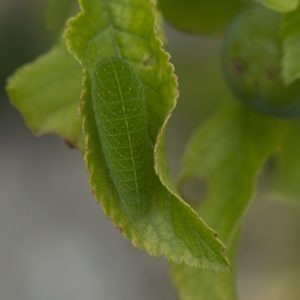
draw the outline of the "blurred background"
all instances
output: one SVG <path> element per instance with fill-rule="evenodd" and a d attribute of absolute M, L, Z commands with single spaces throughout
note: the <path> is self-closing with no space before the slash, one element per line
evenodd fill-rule
<path fill-rule="evenodd" d="M 169 277 L 168 265 L 164 259 L 153 258 L 131 246 L 105 217 L 93 198 L 89 189 L 87 172 L 81 155 L 78 151 L 69 149 L 61 140 L 53 136 L 35 138 L 26 126 L 20 114 L 10 105 L 4 90 L 6 78 L 19 66 L 30 61 L 47 50 L 55 42 L 55 37 L 44 29 L 43 20 L 44 0 L 0 0 L 0 7 L 0 285 L 0 300 L 51 300 L 55 299 L 74 300 L 126 300 L 179 299 Z M 276 201 L 259 192 L 246 220 L 239 258 L 239 277 L 238 282 L 239 300 L 300 300 L 300 208 Z M 193 131 L 224 97 L 221 90 L 212 88 L 215 81 L 222 81 L 219 65 L 219 51 L 220 41 L 181 33 L 166 26 L 169 50 L 179 78 L 181 95 L 177 108 L 170 122 L 169 137 L 169 155 L 172 171 L 176 176 L 180 169 L 180 161 L 186 144 Z"/>

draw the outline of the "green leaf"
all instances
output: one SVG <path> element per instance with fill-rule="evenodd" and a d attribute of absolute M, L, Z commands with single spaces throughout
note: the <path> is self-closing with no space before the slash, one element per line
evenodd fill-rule
<path fill-rule="evenodd" d="M 226 103 L 226 107 L 223 107 L 197 129 L 189 144 L 185 155 L 182 184 L 187 180 L 194 177 L 207 183 L 207 193 L 198 210 L 201 216 L 219 233 L 221 238 L 227 244 L 233 271 L 225 273 L 214 273 L 202 270 L 198 270 L 181 265 L 173 266 L 173 277 L 183 299 L 188 300 L 204 299 L 215 300 L 231 300 L 236 299 L 235 282 L 235 269 L 238 240 L 238 232 L 244 215 L 254 192 L 256 179 L 266 159 L 275 151 L 282 125 L 281 121 L 252 112 L 237 103 Z"/>
<path fill-rule="evenodd" d="M 29 127 L 35 134 L 40 135 L 51 133 L 57 134 L 74 146 L 82 147 L 81 122 L 78 110 L 81 87 L 81 69 L 79 65 L 68 52 L 62 42 L 50 51 L 33 62 L 19 69 L 8 81 L 7 90 L 13 105 L 20 111 Z"/>
<path fill-rule="evenodd" d="M 286 129 L 283 136 L 280 149 L 278 152 L 277 162 L 274 182 L 271 188 L 271 195 L 282 199 L 295 201 L 295 203 L 300 203 L 300 187 L 299 183 L 300 177 L 300 162 L 299 158 L 300 148 L 300 130 L 299 121 L 295 121 L 286 125 Z"/>
<path fill-rule="evenodd" d="M 65 35 L 71 51 L 84 67 L 85 71 L 84 93 L 82 100 L 82 114 L 86 139 L 86 151 L 85 158 L 90 174 L 90 181 L 96 197 L 101 203 L 106 214 L 136 246 L 158 256 L 163 255 L 173 262 L 183 262 L 196 267 L 204 267 L 212 269 L 226 269 L 228 263 L 222 254 L 224 247 L 212 231 L 185 202 L 166 189 L 154 171 L 153 163 L 153 147 L 157 139 L 159 131 L 176 102 L 177 84 L 173 71 L 173 67 L 169 62 L 169 56 L 162 48 L 159 37 L 161 33 L 152 0 L 112 0 L 81 0 L 81 13 L 71 20 Z M 125 156 L 129 161 L 130 173 L 127 178 L 134 183 L 134 197 L 127 194 L 129 190 L 121 181 L 125 178 L 117 174 L 117 166 L 112 161 L 117 159 L 122 160 Z M 138 144 L 145 143 L 139 147 L 143 157 L 137 157 L 138 150 L 129 142 L 137 138 Z M 130 128 L 139 129 L 143 132 L 146 121 L 146 138 L 143 133 L 137 137 Z M 125 148 L 113 154 L 109 153 L 118 142 Z M 139 111 L 138 121 L 130 120 L 134 110 Z M 117 129 L 125 136 L 121 140 L 116 139 Z M 112 127 L 105 131 L 103 123 L 109 121 Z M 137 197 L 138 189 L 144 190 L 143 197 Z M 107 112 L 102 105 L 107 101 Z M 125 168 L 125 163 L 120 163 L 120 168 Z M 115 106 L 114 101 L 119 101 L 119 106 Z M 118 114 L 122 111 L 123 117 L 112 114 Z M 118 128 L 114 126 L 120 121 Z M 146 116 L 142 113 L 146 109 Z M 138 178 L 134 175 L 139 172 Z M 139 171 L 140 166 L 144 172 Z M 145 205 L 140 203 L 146 201 Z"/>
<path fill-rule="evenodd" d="M 239 104 L 226 105 L 228 106 L 222 109 L 197 130 L 187 148 L 184 160 L 183 178 L 188 178 L 196 176 L 207 181 L 209 191 L 205 200 L 201 206 L 201 215 L 205 215 L 205 219 L 215 228 L 224 240 L 229 241 L 239 225 L 245 210 L 248 206 L 249 201 L 253 192 L 254 188 L 255 179 L 263 164 L 267 157 L 274 151 L 279 139 L 282 128 L 285 122 L 278 119 L 265 116 L 251 111 Z"/>
<path fill-rule="evenodd" d="M 300 8 L 290 13 L 284 15 L 282 19 L 282 29 L 283 51 L 283 62 L 282 60 L 283 68 L 283 77 L 286 83 L 289 84 L 296 80 L 300 78 L 300 64 L 299 60 L 300 42 Z"/>
<path fill-rule="evenodd" d="M 273 10 L 275 10 L 279 12 L 288 12 L 296 9 L 299 3 L 299 1 L 297 0 L 254 0 L 259 3 L 260 3 Z"/>
<path fill-rule="evenodd" d="M 211 271 L 192 268 L 183 264 L 172 264 L 171 268 L 172 272 L 172 278 L 176 286 L 178 287 L 180 295 L 180 299 L 187 300 L 232 300 L 237 299 L 236 286 L 236 259 L 238 247 L 239 236 L 237 235 L 233 243 L 228 246 L 228 256 L 231 262 L 232 269 L 228 272 L 220 272 L 216 273 Z"/>
<path fill-rule="evenodd" d="M 180 0 L 159 0 L 159 6 L 165 18 L 175 27 L 182 30 L 200 34 L 206 34 L 210 35 L 223 33 L 228 25 L 238 12 L 246 6 L 247 1 L 239 0 L 217 0 L 213 1 L 209 0 L 188 0 L 184 1 Z"/>

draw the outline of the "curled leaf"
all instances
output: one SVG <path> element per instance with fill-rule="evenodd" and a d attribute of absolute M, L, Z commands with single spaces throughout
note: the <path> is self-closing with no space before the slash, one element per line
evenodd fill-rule
<path fill-rule="evenodd" d="M 159 131 L 176 103 L 177 85 L 173 67 L 169 61 L 169 56 L 162 47 L 159 19 L 152 0 L 127 0 L 117 1 L 81 0 L 81 13 L 70 20 L 65 35 L 69 49 L 85 69 L 85 77 L 81 111 L 83 119 L 86 142 L 85 158 L 90 174 L 90 181 L 96 197 L 101 203 L 105 212 L 130 240 L 138 247 L 158 256 L 163 255 L 173 262 L 184 262 L 193 266 L 214 269 L 228 269 L 228 261 L 223 255 L 224 246 L 215 236 L 215 234 L 183 200 L 169 190 L 154 171 L 153 160 L 153 149 L 158 137 Z M 127 167 L 129 172 L 126 177 L 118 172 Z M 123 148 L 112 153 L 118 143 Z M 117 139 L 118 130 L 123 137 Z M 137 150 L 133 141 L 137 141 Z M 107 120 L 110 125 L 103 125 Z M 128 162 L 120 162 L 126 158 Z M 104 70 L 103 62 L 106 66 Z"/>

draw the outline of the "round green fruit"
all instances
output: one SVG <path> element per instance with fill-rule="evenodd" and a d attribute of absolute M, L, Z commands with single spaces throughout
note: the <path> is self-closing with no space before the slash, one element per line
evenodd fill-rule
<path fill-rule="evenodd" d="M 278 117 L 295 117 L 300 116 L 300 79 L 288 85 L 285 84 L 282 75 L 282 51 L 280 35 L 280 14 L 267 9 L 259 5 L 245 11 L 238 16 L 230 27 L 226 37 L 223 49 L 223 72 L 227 82 L 234 95 L 241 101 L 257 111 L 266 114 Z"/>

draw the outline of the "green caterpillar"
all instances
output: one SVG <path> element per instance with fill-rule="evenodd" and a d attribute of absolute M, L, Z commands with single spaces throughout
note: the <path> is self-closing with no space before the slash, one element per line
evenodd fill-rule
<path fill-rule="evenodd" d="M 147 176 L 148 163 L 151 156 L 149 152 L 149 141 L 147 133 L 147 112 L 143 85 L 128 64 L 122 58 L 106 58 L 100 60 L 96 65 L 92 77 L 92 100 L 96 123 L 102 146 L 104 155 L 109 172 L 122 204 L 127 213 L 131 216 L 143 215 L 147 210 L 148 205 Z"/>

